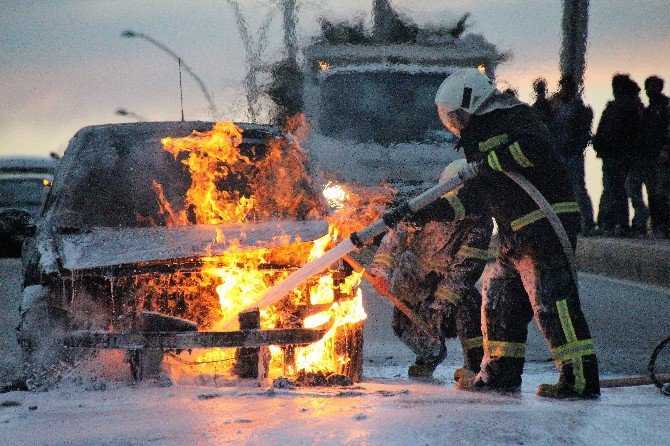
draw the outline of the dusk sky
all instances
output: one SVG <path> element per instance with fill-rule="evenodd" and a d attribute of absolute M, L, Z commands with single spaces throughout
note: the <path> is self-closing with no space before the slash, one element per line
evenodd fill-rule
<path fill-rule="evenodd" d="M 0 155 L 62 153 L 73 134 L 82 126 L 128 120 L 114 114 L 120 106 L 151 120 L 179 120 L 178 76 L 176 64 L 162 52 L 138 39 L 121 39 L 120 33 L 127 29 L 143 32 L 158 39 L 174 49 L 208 85 L 225 119 L 244 119 L 244 97 L 241 81 L 244 74 L 244 52 L 230 8 L 225 1 L 120 1 L 102 0 L 16 1 L 0 0 L 0 95 L 3 105 L 0 109 Z M 483 34 L 502 50 L 510 50 L 515 57 L 499 68 L 496 75 L 519 89 L 521 98 L 528 101 L 532 79 L 541 75 L 548 78 L 553 87 L 556 81 L 560 40 L 561 1 L 557 0 L 449 0 L 395 0 L 393 4 L 418 23 L 444 18 L 446 22 L 468 11 L 472 13 L 472 32 Z M 598 116 L 610 96 L 609 78 L 616 71 L 629 72 L 641 84 L 650 73 L 670 78 L 670 0 L 591 0 L 585 97 Z M 299 28 L 301 43 L 305 44 L 318 31 L 317 16 L 349 18 L 359 14 L 369 15 L 371 1 L 303 0 Z M 184 77 L 184 104 L 186 119 L 209 119 L 206 102 L 192 79 Z M 241 2 L 252 30 L 257 27 L 270 1 L 248 0 Z M 271 31 L 272 41 L 265 57 L 269 61 L 277 60 L 280 50 L 279 15 Z"/>

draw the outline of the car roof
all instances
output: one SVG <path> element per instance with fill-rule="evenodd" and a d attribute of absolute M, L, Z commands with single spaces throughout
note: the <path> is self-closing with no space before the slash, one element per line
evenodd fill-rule
<path fill-rule="evenodd" d="M 52 173 L 56 168 L 58 160 L 50 157 L 10 156 L 0 156 L 0 173 L 42 172 Z"/>
<path fill-rule="evenodd" d="M 104 133 L 111 133 L 117 135 L 143 133 L 170 136 L 187 136 L 192 131 L 204 131 L 211 130 L 216 123 L 212 121 L 166 121 L 144 122 L 137 122 L 94 125 L 85 127 L 78 131 L 76 135 L 83 134 L 94 135 Z M 268 136 L 280 136 L 280 127 L 274 125 L 234 122 L 234 124 L 243 130 L 243 139 L 244 143 L 255 144 L 266 144 Z"/>
<path fill-rule="evenodd" d="M 6 173 L 0 172 L 0 180 L 31 180 L 42 181 L 45 179 L 52 181 L 53 179 L 53 174 L 46 172 L 38 172 L 16 173 Z"/>
<path fill-rule="evenodd" d="M 86 226 L 112 226 L 125 227 L 138 226 L 138 216 L 152 216 L 153 220 L 165 218 L 161 212 L 155 184 L 159 184 L 166 200 L 180 208 L 191 183 L 190 175 L 182 162 L 163 149 L 161 141 L 166 137 L 180 138 L 188 136 L 194 131 L 201 132 L 210 131 L 216 123 L 197 121 L 172 121 L 168 122 L 144 122 L 97 125 L 83 128 L 77 132 L 70 142 L 60 163 L 46 205 L 47 221 L 58 221 L 58 225 L 75 227 Z M 262 157 L 261 147 L 267 147 L 268 139 L 281 137 L 280 129 L 276 126 L 235 123 L 244 131 L 240 147 L 245 157 L 257 153 Z M 244 178 L 231 175 L 228 183 L 220 185 L 231 190 L 241 190 L 247 185 Z"/>

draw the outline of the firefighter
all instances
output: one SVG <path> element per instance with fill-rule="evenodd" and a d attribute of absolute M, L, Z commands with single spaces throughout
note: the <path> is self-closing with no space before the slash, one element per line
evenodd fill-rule
<path fill-rule="evenodd" d="M 451 199 L 442 198 L 416 215 L 417 221 L 448 220 L 464 214 L 485 212 L 496 220 L 499 229 L 500 251 L 494 264 L 485 276 L 483 290 L 483 331 L 484 357 L 480 371 L 476 376 L 459 380 L 456 387 L 468 390 L 519 391 L 524 363 L 528 324 L 534 315 L 551 351 L 560 376 L 557 384 L 541 384 L 536 391 L 540 396 L 558 398 L 590 398 L 599 396 L 599 380 L 596 356 L 587 321 L 581 309 L 576 282 L 571 272 L 569 261 L 553 228 L 531 198 L 503 172 L 519 172 L 538 189 L 559 216 L 574 249 L 580 225 L 579 209 L 573 198 L 569 177 L 552 143 L 547 129 L 530 107 L 511 96 L 500 93 L 489 78 L 475 69 L 460 69 L 449 76 L 439 88 L 436 98 L 439 116 L 444 125 L 457 136 L 469 162 L 481 162 L 483 172 L 475 179 L 470 181 Z"/>
<path fill-rule="evenodd" d="M 445 359 L 447 354 L 444 339 L 458 336 L 463 347 L 464 367 L 457 370 L 455 376 L 479 373 L 483 353 L 481 327 L 481 296 L 475 285 L 481 276 L 488 257 L 488 251 L 493 225 L 490 216 L 476 215 L 450 222 L 431 221 L 421 228 L 402 223 L 384 237 L 369 270 L 382 284 L 382 288 L 389 289 L 429 324 L 441 341 L 440 345 L 436 345 L 399 310 L 395 307 L 392 326 L 395 333 L 416 355 L 416 363 L 409 367 L 408 376 L 413 377 L 430 377 L 437 366 Z M 441 181 L 458 173 L 466 164 L 466 160 L 458 160 L 447 166 L 441 177 Z"/>

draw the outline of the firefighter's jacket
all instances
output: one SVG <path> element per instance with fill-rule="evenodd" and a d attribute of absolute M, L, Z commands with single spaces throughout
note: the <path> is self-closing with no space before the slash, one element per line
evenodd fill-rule
<path fill-rule="evenodd" d="M 492 228 L 492 219 L 487 216 L 473 216 L 452 222 L 430 222 L 418 229 L 406 224 L 400 224 L 384 237 L 369 270 L 373 275 L 378 275 L 392 281 L 392 292 L 409 304 L 415 305 L 425 301 L 434 295 L 436 302 L 446 301 L 457 306 L 463 297 L 468 295 L 467 291 L 473 288 L 482 273 L 487 260 Z"/>
<path fill-rule="evenodd" d="M 526 192 L 503 173 L 503 171 L 517 171 L 533 184 L 552 206 L 570 234 L 576 234 L 579 227 L 579 208 L 574 200 L 571 183 L 546 127 L 525 103 L 512 108 L 495 110 L 482 115 L 474 115 L 462 133 L 460 143 L 468 162 L 483 161 L 486 166 L 476 178 L 467 182 L 456 195 L 443 197 L 415 215 L 415 221 L 422 224 L 428 221 L 451 221 L 482 213 L 492 216 L 498 225 L 502 251 L 506 251 L 515 245 L 531 240 L 542 243 L 542 238 L 554 232 L 540 209 Z"/>

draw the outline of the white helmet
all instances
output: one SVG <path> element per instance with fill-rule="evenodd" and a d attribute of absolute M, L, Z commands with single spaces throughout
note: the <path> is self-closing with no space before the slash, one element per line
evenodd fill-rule
<path fill-rule="evenodd" d="M 467 163 L 466 159 L 459 159 L 450 163 L 443 171 L 438 182 L 442 183 L 448 179 L 458 174 L 462 169 L 466 167 L 468 163 Z M 452 190 L 444 195 L 454 195 L 462 186 L 462 185 L 457 188 Z"/>
<path fill-rule="evenodd" d="M 441 106 L 449 112 L 460 110 L 472 115 L 484 102 L 489 97 L 497 90 L 491 79 L 476 68 L 464 68 L 455 71 L 445 79 L 439 88 L 435 98 L 435 102 L 439 109 Z"/>

